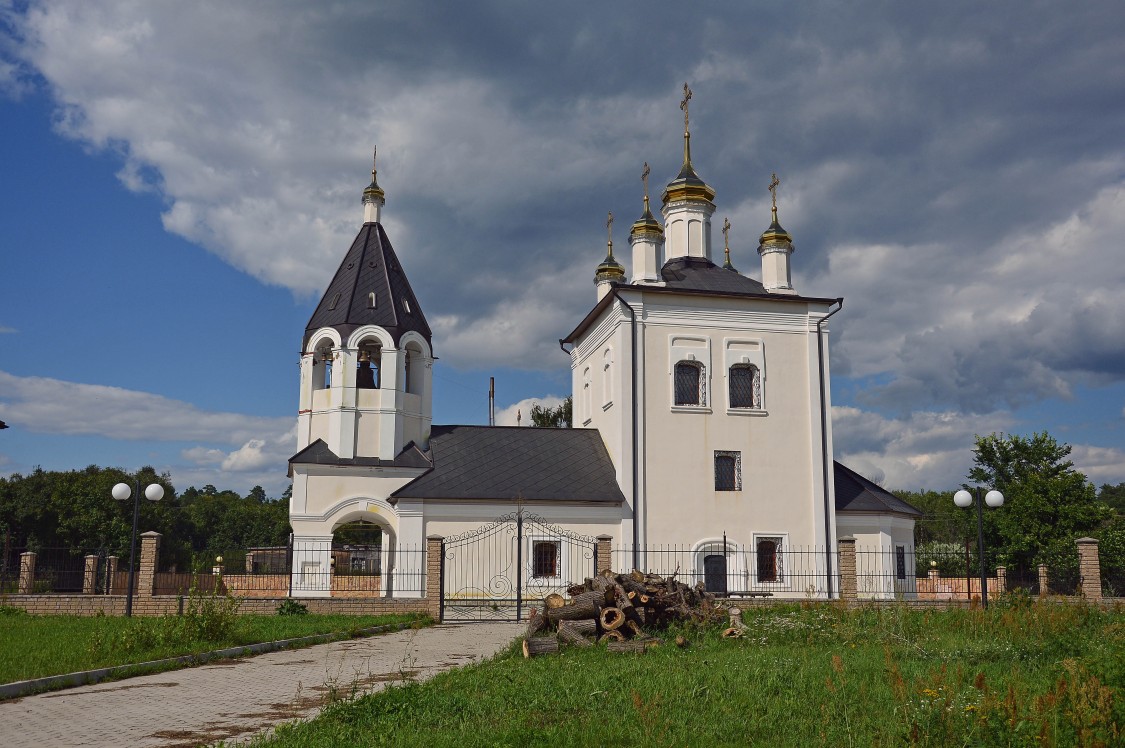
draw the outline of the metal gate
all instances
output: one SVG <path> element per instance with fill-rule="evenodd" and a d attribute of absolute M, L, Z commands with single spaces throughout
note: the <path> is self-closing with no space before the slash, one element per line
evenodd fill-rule
<path fill-rule="evenodd" d="M 443 542 L 441 619 L 473 621 L 504 620 L 519 621 L 527 607 L 538 604 L 550 593 L 565 594 L 566 588 L 594 575 L 597 567 L 597 543 L 595 538 L 584 536 L 548 523 L 538 516 L 519 509 L 477 529 L 447 539 Z"/>

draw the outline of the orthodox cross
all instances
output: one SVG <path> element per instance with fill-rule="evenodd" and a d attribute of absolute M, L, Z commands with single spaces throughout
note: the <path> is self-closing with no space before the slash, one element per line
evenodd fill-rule
<path fill-rule="evenodd" d="M 724 235 L 724 241 L 725 249 L 729 255 L 729 234 L 731 227 L 731 225 L 728 218 L 724 218 L 724 222 L 722 228 L 722 232 Z"/>
<path fill-rule="evenodd" d="M 768 188 L 772 197 L 772 210 L 776 213 L 776 195 L 777 187 L 781 184 L 775 172 L 771 176 L 771 181 Z"/>
<path fill-rule="evenodd" d="M 684 111 L 685 119 L 685 134 L 689 129 L 689 102 L 692 97 L 692 92 L 686 81 L 683 88 L 684 92 L 684 96 L 680 104 L 680 108 Z"/>
<path fill-rule="evenodd" d="M 648 178 L 650 174 L 650 166 L 645 161 L 641 177 L 644 187 L 644 197 L 646 208 L 649 200 L 648 193 Z"/>
<path fill-rule="evenodd" d="M 374 182 L 376 174 L 377 147 L 376 145 L 373 149 L 373 160 L 372 177 Z"/>
<path fill-rule="evenodd" d="M 612 254 L 612 226 L 614 219 L 612 212 L 609 212 L 606 224 L 608 236 L 608 245 L 610 254 Z"/>

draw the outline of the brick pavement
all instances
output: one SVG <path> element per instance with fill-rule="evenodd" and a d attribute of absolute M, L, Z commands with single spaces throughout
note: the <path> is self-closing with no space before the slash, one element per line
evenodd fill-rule
<path fill-rule="evenodd" d="M 504 648 L 525 628 L 521 623 L 486 623 L 437 626 L 260 655 L 240 660 L 224 661 L 187 669 L 98 684 L 0 702 L 0 743 L 6 748 L 93 746 L 146 746 L 176 748 L 227 739 L 244 740 L 277 723 L 314 717 L 334 690 L 340 693 L 376 691 L 405 677 L 425 679 L 441 671 L 489 657 Z"/>

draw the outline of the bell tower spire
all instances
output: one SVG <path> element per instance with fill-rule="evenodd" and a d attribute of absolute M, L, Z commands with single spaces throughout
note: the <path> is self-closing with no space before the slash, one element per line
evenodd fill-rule
<path fill-rule="evenodd" d="M 664 229 L 651 212 L 649 205 L 648 180 L 650 173 L 649 165 L 645 161 L 641 177 L 644 190 L 644 206 L 642 216 L 632 225 L 629 240 L 633 249 L 632 264 L 633 268 L 632 277 L 634 283 L 653 283 L 660 280 L 661 252 L 664 242 Z"/>
<path fill-rule="evenodd" d="M 777 213 L 777 189 L 781 183 L 774 172 L 768 188 L 771 194 L 771 224 L 761 236 L 758 251 L 762 261 L 762 282 L 768 292 L 774 293 L 793 294 L 797 292 L 792 287 L 790 267 L 790 255 L 795 251 L 791 236 L 779 223 Z"/>
<path fill-rule="evenodd" d="M 371 182 L 363 193 L 362 200 L 364 207 L 364 223 L 380 223 L 381 208 L 385 205 L 385 194 L 382 188 L 378 185 L 376 175 L 377 147 L 373 147 L 373 164 L 371 172 Z"/>

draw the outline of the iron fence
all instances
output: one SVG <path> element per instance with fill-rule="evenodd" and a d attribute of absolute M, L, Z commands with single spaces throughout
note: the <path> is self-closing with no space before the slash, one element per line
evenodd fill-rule
<path fill-rule="evenodd" d="M 18 547 L 10 546 L 5 548 L 0 563 L 0 593 L 12 594 L 25 591 L 31 594 L 65 593 L 72 594 L 100 594 L 106 592 L 111 581 L 107 576 L 107 553 L 103 550 L 88 551 L 80 549 L 48 547 Z M 21 590 L 20 581 L 25 555 L 29 551 L 34 553 L 34 571 L 30 589 Z"/>
<path fill-rule="evenodd" d="M 719 541 L 693 546 L 669 545 L 622 546 L 613 548 L 612 567 L 618 571 L 633 569 L 666 577 L 673 577 L 691 586 L 702 585 L 708 592 L 731 597 L 772 597 L 824 599 L 839 591 L 838 553 L 821 547 L 786 546 L 774 538 L 761 538 L 750 548 L 728 541 Z"/>
<path fill-rule="evenodd" d="M 282 546 L 212 550 L 197 555 L 190 571 L 168 566 L 157 572 L 154 581 L 154 594 L 187 594 L 193 590 L 205 593 L 214 592 L 244 597 L 421 597 L 425 592 L 426 546 L 413 546 L 389 543 L 377 545 L 344 544 L 330 541 L 305 541 L 298 539 Z"/>

